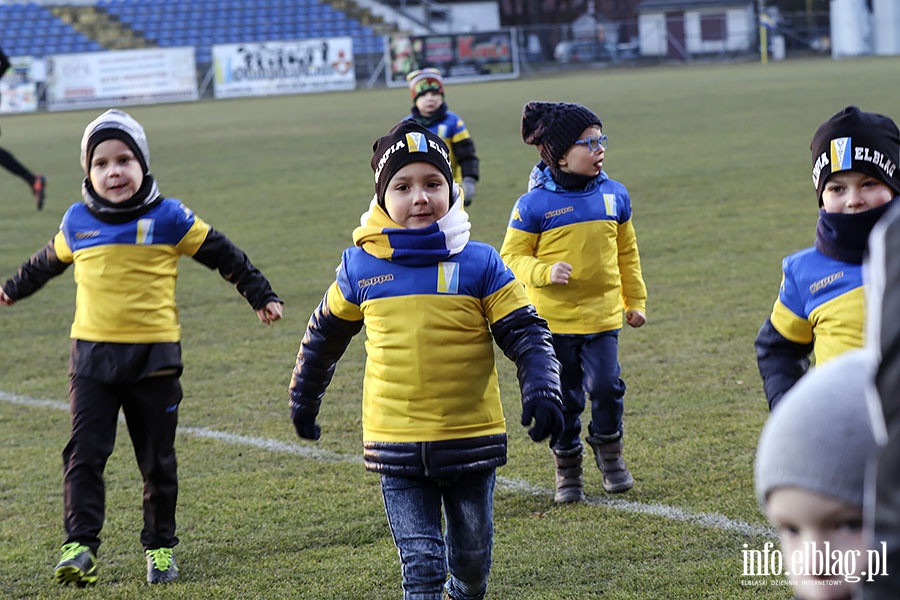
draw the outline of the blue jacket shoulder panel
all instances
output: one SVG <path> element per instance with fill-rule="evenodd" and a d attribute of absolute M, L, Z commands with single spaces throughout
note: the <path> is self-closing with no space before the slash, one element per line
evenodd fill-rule
<path fill-rule="evenodd" d="M 341 263 L 336 270 L 337 284 L 346 300 L 358 306 L 369 300 L 408 295 L 443 294 L 465 295 L 481 299 L 494 293 L 515 279 L 511 270 L 507 267 L 493 247 L 482 242 L 470 241 L 462 252 L 434 265 L 422 266 L 407 266 L 372 256 L 357 246 L 344 250 Z"/>
<path fill-rule="evenodd" d="M 819 306 L 835 298 L 862 286 L 862 266 L 833 259 L 817 251 L 813 246 L 785 257 L 782 263 L 784 278 L 779 294 L 780 301 L 795 314 L 802 317 L 807 317 Z"/>
<path fill-rule="evenodd" d="M 616 181 L 607 179 L 582 191 L 570 191 L 545 187 L 534 187 L 518 199 L 510 216 L 509 227 L 532 233 L 537 233 L 568 225 L 584 222 L 600 220 L 613 220 L 619 223 L 626 223 L 632 217 L 632 209 L 630 197 L 625 186 Z"/>
<path fill-rule="evenodd" d="M 161 244 L 176 245 L 184 237 L 194 224 L 195 218 L 193 212 L 176 199 L 163 199 L 153 208 L 136 219 L 117 224 L 105 222 L 99 219 L 82 203 L 73 204 L 67 211 L 62 220 L 61 229 L 72 252 L 91 247 L 113 244 Z"/>

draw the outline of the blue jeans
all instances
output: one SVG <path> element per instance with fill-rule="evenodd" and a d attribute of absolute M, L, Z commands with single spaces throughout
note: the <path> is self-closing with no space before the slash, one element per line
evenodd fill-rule
<path fill-rule="evenodd" d="M 481 600 L 485 595 L 491 564 L 493 533 L 493 492 L 496 478 L 495 469 L 464 474 L 450 479 L 414 478 L 381 475 L 381 484 L 386 514 L 401 559 L 404 600 L 442 600 L 444 589 L 456 600 Z M 446 523 L 446 534 L 442 533 L 442 512 Z M 451 576 L 447 582 L 448 569 Z"/>
<path fill-rule="evenodd" d="M 553 345 L 561 367 L 560 379 L 561 383 L 564 421 L 563 432 L 553 449 L 560 450 L 570 450 L 582 445 L 579 438 L 582 428 L 580 417 L 586 406 L 586 399 L 590 400 L 591 421 L 587 432 L 592 435 L 614 435 L 622 429 L 622 419 L 626 386 L 620 376 L 621 368 L 618 359 L 618 341 L 619 329 L 597 334 L 585 335 L 553 335 Z"/>

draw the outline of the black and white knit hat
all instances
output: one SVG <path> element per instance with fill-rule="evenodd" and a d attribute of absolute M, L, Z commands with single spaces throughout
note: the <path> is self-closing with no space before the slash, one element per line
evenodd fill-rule
<path fill-rule="evenodd" d="M 769 493 L 780 487 L 795 487 L 840 500 L 854 506 L 863 507 L 864 479 L 868 460 L 875 455 L 877 447 L 868 416 L 865 393 L 874 367 L 874 360 L 864 348 L 849 351 L 811 370 L 796 383 L 773 409 L 759 438 L 755 463 L 755 488 L 759 504 L 764 507 Z"/>
<path fill-rule="evenodd" d="M 81 142 L 81 150 L 80 161 L 85 174 L 89 173 L 90 165 L 94 151 L 100 142 L 110 139 L 118 139 L 127 144 L 140 162 L 144 174 L 149 173 L 150 159 L 148 140 L 143 128 L 135 119 L 128 114 L 118 109 L 109 109 L 86 126 Z"/>
<path fill-rule="evenodd" d="M 596 125 L 602 128 L 602 122 L 596 114 L 582 105 L 573 103 L 530 101 L 524 106 L 521 125 L 522 140 L 527 144 L 537 146 L 542 159 L 547 166 L 556 168 L 560 159 L 589 126 Z"/>
<path fill-rule="evenodd" d="M 373 145 L 373 156 L 371 160 L 371 166 L 374 172 L 375 191 L 378 203 L 384 208 L 386 190 L 389 182 L 398 171 L 407 164 L 420 161 L 429 162 L 439 169 L 446 179 L 451 190 L 451 199 L 453 180 L 448 148 L 441 138 L 412 120 L 404 120 L 393 127 L 388 134 L 377 139 Z"/>
<path fill-rule="evenodd" d="M 812 138 L 810 146 L 812 154 L 812 179 L 820 206 L 822 206 L 822 194 L 829 176 L 840 171 L 854 171 L 875 177 L 890 187 L 896 194 L 900 194 L 900 172 L 896 169 L 900 161 L 900 131 L 893 120 L 883 115 L 861 111 L 857 106 L 848 106 L 835 114 L 819 126 Z"/>

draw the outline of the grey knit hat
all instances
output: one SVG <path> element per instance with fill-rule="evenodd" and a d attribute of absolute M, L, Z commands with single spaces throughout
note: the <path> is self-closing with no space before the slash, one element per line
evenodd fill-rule
<path fill-rule="evenodd" d="M 821 208 L 822 194 L 828 179 L 832 174 L 844 170 L 851 170 L 874 177 L 889 186 L 895 194 L 900 194 L 900 171 L 896 168 L 900 162 L 900 131 L 893 120 L 884 115 L 861 111 L 857 106 L 848 106 L 832 116 L 818 127 L 811 141 L 810 147 L 812 155 L 812 179 Z"/>
<path fill-rule="evenodd" d="M 863 504 L 864 478 L 868 459 L 875 454 L 876 444 L 869 421 L 865 396 L 874 368 L 874 361 L 868 350 L 856 349 L 845 353 L 811 370 L 794 385 L 774 408 L 763 429 L 758 444 L 755 465 L 755 489 L 760 505 L 764 506 L 769 493 L 779 487 L 795 487 L 821 494 L 861 508 Z"/>
<path fill-rule="evenodd" d="M 558 162 L 566 152 L 580 137 L 585 129 L 593 125 L 602 126 L 602 122 L 596 114 L 580 104 L 560 102 L 547 102 L 531 101 L 524 106 L 521 125 L 522 140 L 527 144 L 537 146 L 542 159 L 547 166 L 554 168 L 558 167 Z"/>
<path fill-rule="evenodd" d="M 145 175 L 149 172 L 150 163 L 149 147 L 147 138 L 143 128 L 135 119 L 128 114 L 118 109 L 110 109 L 105 112 L 88 124 L 85 129 L 81 142 L 81 150 L 80 161 L 85 174 L 89 173 L 91 160 L 95 149 L 100 142 L 110 139 L 118 139 L 127 144 L 139 161 Z"/>

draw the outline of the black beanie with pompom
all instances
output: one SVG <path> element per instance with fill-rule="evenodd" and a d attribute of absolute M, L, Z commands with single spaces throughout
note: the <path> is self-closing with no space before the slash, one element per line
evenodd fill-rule
<path fill-rule="evenodd" d="M 530 101 L 524 106 L 521 125 L 522 140 L 527 144 L 537 146 L 541 157 L 545 164 L 553 169 L 558 168 L 558 162 L 566 152 L 581 136 L 585 129 L 593 125 L 602 126 L 602 122 L 596 114 L 584 106 L 575 103 Z"/>

